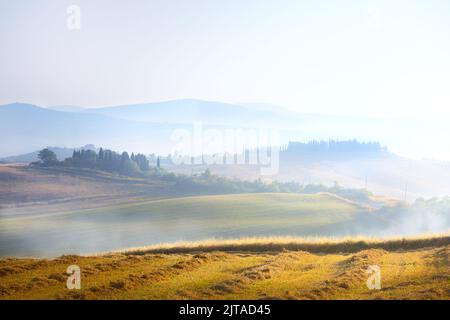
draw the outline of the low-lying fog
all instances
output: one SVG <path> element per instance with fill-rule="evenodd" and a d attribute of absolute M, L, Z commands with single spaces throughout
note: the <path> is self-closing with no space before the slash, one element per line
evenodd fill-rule
<path fill-rule="evenodd" d="M 120 211 L 64 214 L 29 218 L 0 218 L 0 256 L 27 256 L 52 257 L 64 254 L 92 253 L 185 240 L 190 241 L 212 238 L 235 238 L 253 236 L 329 236 L 337 237 L 359 235 L 381 237 L 422 235 L 426 233 L 442 233 L 450 230 L 450 198 L 442 200 L 418 200 L 411 206 L 399 205 L 393 208 L 382 208 L 376 211 L 358 213 L 347 219 L 331 223 L 321 220 L 317 221 L 297 219 L 293 213 L 268 216 L 264 220 L 259 216 L 240 219 L 232 219 L 221 212 L 217 213 L 213 212 L 206 218 L 197 214 L 187 217 L 182 213 L 172 213 L 168 218 L 164 215 L 145 212 L 132 212 Z M 329 213 L 335 217 L 337 213 Z"/>

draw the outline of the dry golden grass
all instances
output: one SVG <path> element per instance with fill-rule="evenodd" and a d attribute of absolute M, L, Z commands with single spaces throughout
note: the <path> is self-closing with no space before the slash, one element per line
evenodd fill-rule
<path fill-rule="evenodd" d="M 149 253 L 190 253 L 188 252 L 234 251 L 268 252 L 288 250 L 302 250 L 314 253 L 338 253 L 342 252 L 349 253 L 357 252 L 364 249 L 407 250 L 431 247 L 450 245 L 450 233 L 444 233 L 442 234 L 432 234 L 420 235 L 412 237 L 399 237 L 381 238 L 361 236 L 353 237 L 294 237 L 290 236 L 278 237 L 252 237 L 236 239 L 212 239 L 188 242 L 187 241 L 154 245 L 146 247 L 133 248 L 117 251 L 117 253 L 142 254 Z"/>
<path fill-rule="evenodd" d="M 230 241 L 185 244 L 180 252 L 180 246 L 171 246 L 171 253 L 155 253 L 169 250 L 169 246 L 164 246 L 91 256 L 63 256 L 54 260 L 20 259 L 13 258 L 0 260 L 0 299 L 7 299 L 450 299 L 450 267 L 449 262 L 450 246 L 448 237 L 441 237 L 398 240 L 365 242 L 369 247 L 353 252 L 358 246 L 329 239 L 315 239 L 315 251 L 322 245 L 322 253 L 300 250 L 286 250 L 280 245 L 293 242 L 291 238 L 271 239 L 271 246 L 260 239 L 239 240 L 239 245 Z M 82 274 L 81 281 L 81 290 L 70 290 L 66 289 L 67 267 L 74 264 L 80 266 Z M 369 290 L 365 284 L 369 275 L 365 272 L 370 265 L 378 265 L 381 270 L 381 290 Z M 211 251 L 218 245 L 227 245 L 228 251 Z M 339 244 L 350 250 L 336 251 Z M 335 245 L 333 253 L 326 253 L 331 245 Z M 209 248 L 211 252 L 205 252 L 204 248 Z"/>

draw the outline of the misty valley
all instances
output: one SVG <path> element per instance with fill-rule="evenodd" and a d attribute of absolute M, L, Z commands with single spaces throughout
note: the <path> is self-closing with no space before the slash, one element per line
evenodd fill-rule
<path fill-rule="evenodd" d="M 402 200 L 375 194 L 365 188 L 346 188 L 335 181 L 327 185 L 318 183 L 303 184 L 295 181 L 295 175 L 291 175 L 291 180 L 237 178 L 243 166 L 225 164 L 209 166 L 200 159 L 195 165 L 195 172 L 187 165 L 178 166 L 172 163 L 170 157 L 117 152 L 91 145 L 78 149 L 51 148 L 12 158 L 16 163 L 0 165 L 1 193 L 0 256 L 31 256 L 54 257 L 64 254 L 88 254 L 170 243 L 216 239 L 233 239 L 257 237 L 351 237 L 384 238 L 446 233 L 450 225 L 450 202 L 448 198 L 426 200 L 420 197 L 409 203 L 405 202 L 407 189 Z M 280 150 L 280 168 L 312 167 L 325 161 L 340 164 L 350 161 L 358 161 L 395 159 L 395 156 L 377 143 L 360 143 L 356 141 L 331 141 L 326 142 L 292 143 Z M 22 159 L 30 164 L 17 164 Z"/>

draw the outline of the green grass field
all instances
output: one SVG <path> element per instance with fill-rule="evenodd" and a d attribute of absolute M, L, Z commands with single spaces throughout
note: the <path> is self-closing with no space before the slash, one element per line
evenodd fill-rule
<path fill-rule="evenodd" d="M 293 235 L 334 235 L 338 227 L 360 215 L 368 214 L 366 209 L 340 198 L 326 194 L 307 195 L 272 193 L 259 193 L 247 194 L 189 197 L 147 201 L 134 204 L 112 206 L 93 209 L 29 217 L 2 218 L 0 226 L 0 240 L 3 245 L 0 252 L 2 256 L 54 256 L 71 253 L 77 254 L 116 250 L 123 248 L 184 240 L 200 240 L 208 238 L 238 238 L 248 236 Z"/>

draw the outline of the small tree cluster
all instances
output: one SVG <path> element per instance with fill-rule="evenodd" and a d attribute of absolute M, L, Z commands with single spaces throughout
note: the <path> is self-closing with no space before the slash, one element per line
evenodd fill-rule
<path fill-rule="evenodd" d="M 102 170 L 120 172 L 126 174 L 132 174 L 149 170 L 149 162 L 145 155 L 131 153 L 131 158 L 127 152 L 120 154 L 110 150 L 100 148 L 98 153 L 92 150 L 75 150 L 71 158 L 66 159 L 63 164 L 78 167 L 101 169 Z"/>
<path fill-rule="evenodd" d="M 45 148 L 39 152 L 38 157 L 40 161 L 41 164 L 45 166 L 53 165 L 59 162 L 58 161 L 56 154 L 54 152 L 47 148 Z"/>

